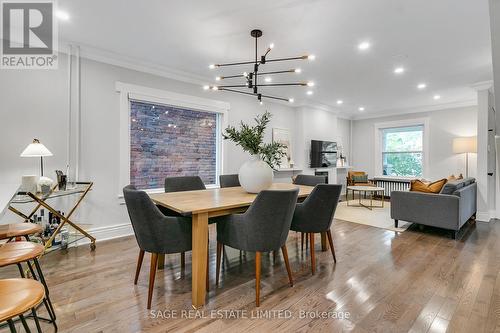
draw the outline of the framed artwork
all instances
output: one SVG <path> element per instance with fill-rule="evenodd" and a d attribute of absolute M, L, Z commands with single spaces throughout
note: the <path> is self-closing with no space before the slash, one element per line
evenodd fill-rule
<path fill-rule="evenodd" d="M 279 169 L 288 168 L 292 168 L 294 163 L 292 157 L 292 137 L 290 129 L 276 128 L 272 128 L 272 138 L 273 142 L 277 142 L 282 144 L 286 146 L 286 155 L 282 159 L 280 164 Z"/>

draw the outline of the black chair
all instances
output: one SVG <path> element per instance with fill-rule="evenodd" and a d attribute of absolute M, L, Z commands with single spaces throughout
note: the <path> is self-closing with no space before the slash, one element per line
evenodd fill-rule
<path fill-rule="evenodd" d="M 149 280 L 148 302 L 147 309 L 151 308 L 152 295 L 159 254 L 182 253 L 192 250 L 192 228 L 190 218 L 166 216 L 162 214 L 145 192 L 137 190 L 134 186 L 130 185 L 123 188 L 125 201 L 136 239 L 140 249 L 134 282 L 135 285 L 137 282 L 145 252 L 151 253 L 151 264 Z"/>
<path fill-rule="evenodd" d="M 324 176 L 306 175 L 300 174 L 298 175 L 297 175 L 293 183 L 299 185 L 314 186 L 318 184 L 325 184 L 326 182 L 326 177 Z"/>
<path fill-rule="evenodd" d="M 252 204 L 245 213 L 226 216 L 217 219 L 217 254 L 216 285 L 218 285 L 220 268 L 222 247 L 225 245 L 241 250 L 255 252 L 256 296 L 256 306 L 260 306 L 261 253 L 264 252 L 276 251 L 281 248 L 284 258 L 289 279 L 290 285 L 293 286 L 293 280 L 288 259 L 288 255 L 286 246 L 286 242 L 289 231 L 298 194 L 298 189 L 291 190 L 265 190 L 260 192 Z"/>
<path fill-rule="evenodd" d="M 228 175 L 220 175 L 219 178 L 220 187 L 222 188 L 231 187 L 237 187 L 241 186 L 239 180 L 238 174 L 232 174 Z"/>
<path fill-rule="evenodd" d="M 295 210 L 291 226 L 291 230 L 305 233 L 309 236 L 310 244 L 312 274 L 316 273 L 315 272 L 314 233 L 326 233 L 330 246 L 334 262 L 336 262 L 336 258 L 330 229 L 343 185 L 318 184 L 307 198 L 301 203 L 297 203 Z"/>
<path fill-rule="evenodd" d="M 300 185 L 311 186 L 315 186 L 318 184 L 326 184 L 326 176 L 307 175 L 299 174 L 301 175 L 297 175 L 293 182 L 295 184 Z M 303 251 L 305 234 L 301 231 L 301 251 Z M 306 250 L 308 247 L 308 242 L 309 238 L 306 238 Z"/>
<path fill-rule="evenodd" d="M 206 189 L 206 188 L 202 180 L 199 176 L 180 176 L 176 177 L 165 177 L 165 193 L 172 192 L 188 191 L 197 190 L 202 190 Z"/>

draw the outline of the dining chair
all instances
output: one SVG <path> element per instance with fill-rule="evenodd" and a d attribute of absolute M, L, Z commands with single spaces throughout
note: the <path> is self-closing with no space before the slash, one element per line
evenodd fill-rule
<path fill-rule="evenodd" d="M 177 216 L 165 216 L 156 206 L 145 192 L 137 190 L 134 186 L 128 184 L 123 190 L 125 201 L 134 232 L 140 250 L 137 263 L 134 284 L 138 284 L 137 283 L 145 251 L 151 254 L 151 263 L 149 279 L 148 301 L 147 309 L 151 309 L 151 302 L 159 254 L 183 253 L 192 249 L 192 228 L 190 218 Z"/>
<path fill-rule="evenodd" d="M 293 183 L 298 185 L 313 186 L 317 185 L 318 184 L 322 184 L 326 183 L 326 177 L 324 176 L 306 175 L 301 174 L 297 175 Z"/>
<path fill-rule="evenodd" d="M 312 274 L 315 274 L 315 260 L 314 237 L 315 233 L 326 233 L 329 243 L 334 262 L 336 262 L 335 252 L 330 228 L 333 220 L 334 215 L 340 196 L 342 185 L 326 184 L 318 184 L 303 202 L 296 205 L 291 225 L 291 230 L 305 233 L 309 237 L 311 258 L 311 266 Z"/>
<path fill-rule="evenodd" d="M 219 184 L 221 188 L 232 187 L 236 187 L 241 186 L 239 181 L 239 177 L 238 174 L 230 174 L 228 175 L 220 175 L 219 178 Z"/>
<path fill-rule="evenodd" d="M 235 214 L 217 218 L 217 244 L 216 285 L 218 285 L 220 268 L 222 247 L 226 245 L 236 249 L 253 252 L 255 252 L 256 302 L 256 306 L 260 306 L 261 253 L 282 250 L 290 284 L 293 287 L 293 280 L 288 258 L 286 243 L 287 237 L 289 232 L 294 209 L 298 195 L 298 189 L 292 190 L 264 190 L 259 193 L 252 204 L 245 213 L 239 214 Z"/>
<path fill-rule="evenodd" d="M 164 183 L 165 191 L 166 193 L 171 192 L 189 191 L 196 190 L 202 190 L 206 189 L 206 187 L 202 180 L 199 176 L 178 176 L 176 177 L 166 177 Z"/>
<path fill-rule="evenodd" d="M 318 184 L 325 184 L 326 182 L 326 177 L 324 176 L 308 175 L 298 174 L 295 179 L 293 183 L 299 185 L 311 186 L 315 186 Z M 301 251 L 303 251 L 305 234 L 301 231 Z M 308 247 L 308 239 L 310 238 L 306 238 L 306 250 Z"/>

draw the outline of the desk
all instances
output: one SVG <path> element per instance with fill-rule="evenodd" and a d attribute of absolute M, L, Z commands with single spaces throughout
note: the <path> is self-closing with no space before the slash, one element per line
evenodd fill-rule
<path fill-rule="evenodd" d="M 196 309 L 201 307 L 205 304 L 206 288 L 207 253 L 208 239 L 208 218 L 240 213 L 250 206 L 256 197 L 256 194 L 251 194 L 246 192 L 240 187 L 232 187 L 230 188 L 211 189 L 192 191 L 163 193 L 151 194 L 150 197 L 156 204 L 170 209 L 187 216 L 192 216 L 192 306 Z M 314 187 L 280 183 L 274 183 L 269 190 L 286 190 L 299 188 L 299 198 L 306 198 L 311 192 Z"/>

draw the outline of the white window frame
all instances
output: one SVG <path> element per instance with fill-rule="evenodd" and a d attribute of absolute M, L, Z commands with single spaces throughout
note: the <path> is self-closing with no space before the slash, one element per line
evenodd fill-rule
<path fill-rule="evenodd" d="M 120 82 L 116 82 L 115 90 L 119 93 L 120 99 L 120 165 L 119 178 L 118 197 L 123 198 L 122 188 L 130 183 L 130 131 L 131 127 L 130 110 L 130 101 L 141 101 L 149 103 L 155 103 L 205 112 L 215 113 L 219 114 L 219 120 L 216 125 L 222 127 L 216 129 L 217 134 L 216 139 L 217 148 L 216 151 L 216 175 L 223 174 L 223 158 L 224 154 L 222 141 L 222 129 L 227 127 L 228 119 L 227 115 L 230 108 L 230 104 L 226 102 L 193 96 L 152 88 Z M 145 192 L 152 193 L 164 192 L 163 188 L 158 189 L 149 189 Z M 216 177 L 216 184 L 206 187 L 218 187 L 218 177 Z"/>
<path fill-rule="evenodd" d="M 405 127 L 419 126 L 423 126 L 423 140 L 422 173 L 422 177 L 427 179 L 429 170 L 428 166 L 429 160 L 429 117 L 424 118 L 420 118 L 403 120 L 384 122 L 374 124 L 374 132 L 375 136 L 374 141 L 374 170 L 376 176 L 382 176 L 383 174 L 382 158 L 383 146 L 383 137 L 382 132 L 384 129 Z M 400 179 L 405 177 L 396 177 Z M 407 178 L 413 178 L 412 176 Z"/>

